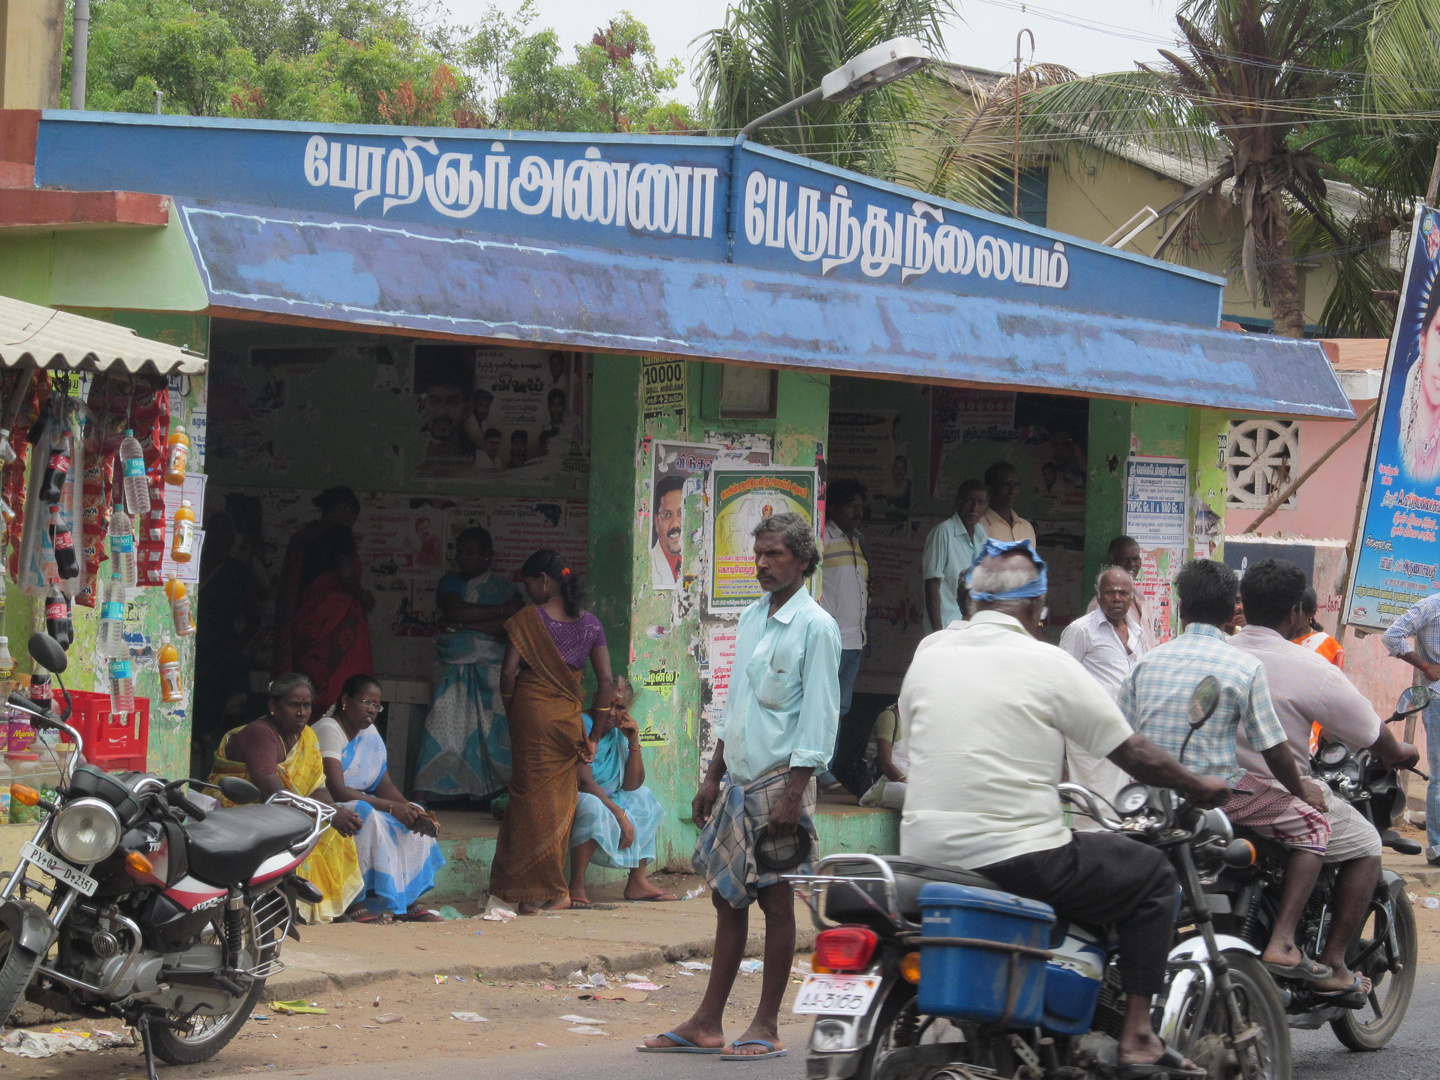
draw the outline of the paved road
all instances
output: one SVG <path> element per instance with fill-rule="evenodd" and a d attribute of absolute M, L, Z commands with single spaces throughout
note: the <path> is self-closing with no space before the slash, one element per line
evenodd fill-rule
<path fill-rule="evenodd" d="M 803 1080 L 808 1025 L 793 1025 L 782 1028 L 782 1036 L 793 1049 L 789 1057 L 765 1062 L 729 1064 L 709 1057 L 635 1054 L 632 1048 L 612 1045 L 529 1053 L 512 1053 L 465 1065 L 452 1058 L 353 1065 L 344 1068 L 265 1073 L 267 1080 L 394 1080 L 402 1074 L 406 1080 L 550 1080 L 559 1077 L 587 1078 L 610 1077 L 619 1080 L 719 1080 L 732 1076 L 772 1080 Z M 1440 1026 L 1433 1022 L 1440 997 L 1440 965 L 1431 964 L 1421 969 L 1406 1025 L 1393 1043 L 1379 1054 L 1354 1054 L 1342 1048 L 1329 1029 L 1293 1032 L 1296 1077 L 1305 1080 L 1372 1080 L 1375 1076 L 1427 1079 L 1440 1075 Z M 255 1080 L 253 1072 L 232 1080 Z"/>

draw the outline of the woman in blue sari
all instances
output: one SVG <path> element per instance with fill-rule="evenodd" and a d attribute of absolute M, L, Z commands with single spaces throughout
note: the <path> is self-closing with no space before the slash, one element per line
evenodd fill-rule
<path fill-rule="evenodd" d="M 437 662 L 432 675 L 432 700 L 418 758 L 414 788 L 431 799 L 463 797 L 484 798 L 504 789 L 510 777 L 510 739 L 504 704 L 497 689 L 506 646 L 505 621 L 525 605 L 514 583 L 492 572 L 493 542 L 485 528 L 466 529 L 455 539 L 457 573 L 445 574 L 437 588 L 437 606 L 443 632 L 436 637 Z"/>
<path fill-rule="evenodd" d="M 373 725 L 382 705 L 380 686 L 373 676 L 362 674 L 347 679 L 332 714 L 321 718 L 312 725 L 320 750 L 327 786 L 337 803 L 358 812 L 363 824 L 354 839 L 365 886 L 365 898 L 352 909 L 353 919 L 364 922 L 388 922 L 395 918 L 417 921 L 438 921 L 440 916 L 424 911 L 416 901 L 433 886 L 438 870 L 445 864 L 436 842 L 435 819 L 421 807 L 407 800 L 388 774 L 385 742 Z"/>
<path fill-rule="evenodd" d="M 655 886 L 645 875 L 645 864 L 655 857 L 655 839 L 664 811 L 655 795 L 644 786 L 645 772 L 636 722 L 628 711 L 634 694 L 628 680 L 616 679 L 611 710 L 600 712 L 598 722 L 588 713 L 582 714 L 587 738 L 595 748 L 593 763 L 577 765 L 580 792 L 571 837 L 570 909 L 592 907 L 585 890 L 585 872 L 592 860 L 602 866 L 630 870 L 624 897 L 633 901 L 674 901 L 680 898 Z"/>

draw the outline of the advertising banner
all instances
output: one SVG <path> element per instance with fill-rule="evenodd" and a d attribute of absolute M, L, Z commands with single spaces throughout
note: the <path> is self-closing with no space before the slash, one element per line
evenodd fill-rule
<path fill-rule="evenodd" d="M 718 461 L 711 475 L 711 502 L 714 518 L 711 535 L 710 582 L 707 606 L 711 611 L 742 608 L 760 597 L 763 591 L 754 576 L 753 531 L 762 519 L 784 512 L 798 513 L 815 529 L 818 474 L 814 468 L 724 468 Z"/>
<path fill-rule="evenodd" d="M 1355 538 L 1344 608 L 1344 623 L 1373 630 L 1384 629 L 1417 601 L 1433 593 L 1440 554 L 1436 528 L 1440 518 L 1440 325 L 1440 295 L 1434 290 L 1440 257 L 1440 220 L 1435 209 L 1423 206 L 1416 216 L 1396 320 L 1383 377 L 1360 521 Z"/>

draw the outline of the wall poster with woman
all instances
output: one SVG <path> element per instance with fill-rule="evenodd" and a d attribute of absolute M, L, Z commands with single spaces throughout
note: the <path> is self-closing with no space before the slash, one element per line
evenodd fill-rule
<path fill-rule="evenodd" d="M 1436 288 L 1440 259 L 1440 218 L 1433 207 L 1421 207 L 1416 214 L 1397 317 L 1385 368 L 1370 458 L 1373 468 L 1368 476 L 1344 611 L 1346 624 L 1377 630 L 1385 628 L 1417 601 L 1431 594 L 1440 557 L 1436 523 L 1440 518 L 1440 289 Z"/>

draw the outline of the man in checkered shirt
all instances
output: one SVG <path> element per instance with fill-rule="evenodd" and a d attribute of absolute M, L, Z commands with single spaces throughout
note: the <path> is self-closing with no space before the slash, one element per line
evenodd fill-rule
<path fill-rule="evenodd" d="M 1123 683 L 1116 702 L 1136 731 L 1179 758 L 1182 764 L 1199 775 L 1227 778 L 1235 792 L 1224 809 L 1233 823 L 1245 826 L 1291 849 L 1283 893 L 1272 936 L 1260 959 L 1277 976 L 1322 982 L 1332 977 L 1333 970 L 1302 954 L 1295 942 L 1295 929 L 1317 881 L 1330 834 L 1323 793 L 1317 784 L 1308 789 L 1288 748 L 1287 737 L 1271 701 L 1265 667 L 1258 659 L 1229 645 L 1222 629 L 1234 613 L 1239 579 L 1227 566 L 1212 560 L 1192 560 L 1178 574 L 1174 588 L 1185 631 L 1179 637 L 1150 651 L 1132 670 Z M 1196 686 L 1206 675 L 1214 675 L 1221 687 L 1219 705 L 1206 724 L 1190 734 L 1189 703 Z M 1270 783 L 1239 768 L 1236 755 L 1237 733 L 1242 727 L 1250 746 L 1259 752 L 1279 784 Z"/>

